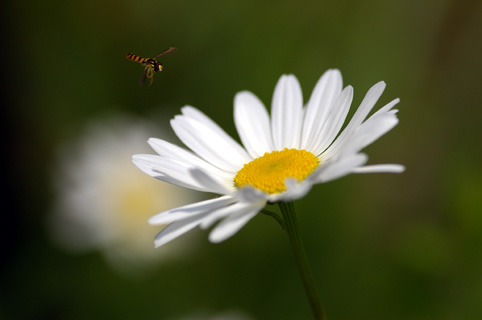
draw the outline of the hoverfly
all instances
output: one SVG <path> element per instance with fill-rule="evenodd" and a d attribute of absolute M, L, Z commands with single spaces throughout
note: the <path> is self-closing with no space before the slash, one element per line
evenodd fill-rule
<path fill-rule="evenodd" d="M 163 67 L 161 63 L 156 60 L 163 55 L 173 52 L 177 47 L 170 47 L 158 55 L 154 58 L 142 58 L 131 53 L 128 53 L 126 56 L 127 59 L 137 62 L 142 63 L 145 67 L 143 74 L 140 80 L 140 85 L 143 85 L 146 79 L 149 78 L 149 85 L 151 85 L 153 81 L 153 76 L 157 71 L 162 71 Z"/>

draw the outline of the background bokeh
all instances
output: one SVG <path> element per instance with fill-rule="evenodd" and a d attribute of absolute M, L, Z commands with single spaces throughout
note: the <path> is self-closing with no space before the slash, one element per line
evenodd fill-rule
<path fill-rule="evenodd" d="M 5 2 L 2 19 L 4 26 L 3 73 L 6 79 L 2 121 L 4 148 L 2 230 L 2 263 L 0 271 L 0 319 L 174 319 L 199 315 L 208 316 L 237 312 L 251 319 L 310 319 L 311 316 L 286 235 L 272 219 L 260 214 L 234 237 L 218 245 L 207 242 L 208 231 L 194 230 L 183 259 L 167 259 L 145 271 L 119 272 L 100 250 L 74 251 L 58 245 L 49 226 L 59 195 L 54 184 L 60 173 L 59 149 L 81 138 L 91 123 L 121 114 L 151 122 L 169 132 L 169 120 L 186 104 L 200 108 L 237 139 L 232 118 L 233 98 L 237 91 L 252 90 L 268 107 L 276 81 L 282 73 L 294 73 L 300 81 L 306 100 L 320 75 L 328 68 L 340 68 L 346 84 L 354 85 L 356 106 L 370 86 L 382 79 L 389 84 L 378 106 L 400 96 L 400 125 L 367 149 L 371 163 L 402 163 L 408 168 L 404 174 L 353 175 L 315 188 L 296 204 L 307 252 L 330 319 L 482 319 L 482 89 L 482 1 L 443 0 L 411 1 L 153 1 L 86 1 L 32 0 Z M 178 51 L 161 59 L 165 67 L 150 87 L 137 85 L 143 67 L 124 58 L 128 51 L 148 58 L 171 46 L 178 46 Z M 116 182 L 125 172 L 110 173 Z M 154 234 L 160 228 L 148 226 Z"/>

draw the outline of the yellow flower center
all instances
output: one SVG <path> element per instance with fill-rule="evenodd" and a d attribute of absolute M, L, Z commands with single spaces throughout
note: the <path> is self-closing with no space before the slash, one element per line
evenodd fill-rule
<path fill-rule="evenodd" d="M 319 166 L 319 159 L 310 152 L 303 150 L 285 148 L 283 151 L 274 151 L 270 153 L 266 153 L 262 156 L 244 165 L 242 169 L 238 171 L 234 180 L 236 187 L 240 187 L 251 186 L 261 190 L 269 194 L 273 194 L 280 193 L 286 190 L 286 186 L 284 182 L 286 178 L 293 178 L 299 181 L 303 180 Z"/>

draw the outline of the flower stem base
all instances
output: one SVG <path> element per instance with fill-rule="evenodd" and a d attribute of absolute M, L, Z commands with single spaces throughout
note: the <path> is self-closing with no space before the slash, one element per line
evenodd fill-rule
<path fill-rule="evenodd" d="M 317 290 L 312 272 L 306 254 L 303 244 L 298 231 L 298 223 L 294 207 L 293 202 L 288 202 L 286 203 L 280 202 L 279 206 L 282 213 L 286 232 L 287 232 L 294 252 L 296 261 L 310 305 L 314 315 L 314 319 L 319 320 L 325 320 L 327 319 Z"/>

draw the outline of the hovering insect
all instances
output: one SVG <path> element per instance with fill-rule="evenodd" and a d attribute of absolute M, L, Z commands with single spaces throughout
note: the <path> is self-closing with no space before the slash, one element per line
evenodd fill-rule
<path fill-rule="evenodd" d="M 156 60 L 163 55 L 173 52 L 177 47 L 170 47 L 158 55 L 154 58 L 142 58 L 131 53 L 128 53 L 126 56 L 127 59 L 137 62 L 142 63 L 145 67 L 143 74 L 140 80 L 140 85 L 144 85 L 146 78 L 149 78 L 149 85 L 151 85 L 153 81 L 153 76 L 157 71 L 162 71 L 163 67 L 161 63 Z"/>

